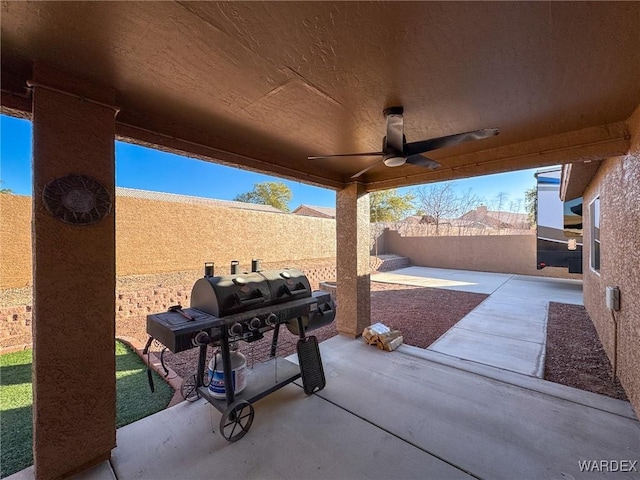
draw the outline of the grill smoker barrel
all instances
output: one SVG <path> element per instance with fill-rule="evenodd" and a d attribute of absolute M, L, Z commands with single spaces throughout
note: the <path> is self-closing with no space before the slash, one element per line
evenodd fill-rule
<path fill-rule="evenodd" d="M 147 315 L 147 333 L 175 353 L 197 347 L 200 351 L 196 373 L 183 383 L 183 394 L 188 401 L 203 396 L 223 413 L 220 426 L 221 434 L 229 441 L 239 440 L 249 429 L 253 416 L 252 403 L 302 376 L 305 393 L 309 394 L 324 388 L 325 380 L 316 337 L 306 337 L 306 333 L 332 322 L 335 317 L 335 306 L 328 293 L 320 291 L 312 292 L 308 279 L 301 271 L 294 269 L 237 273 L 237 263 L 233 262 L 231 275 L 213 276 L 213 264 L 206 264 L 204 277 L 196 281 L 192 289 L 190 308 L 172 307 L 166 312 Z M 278 378 L 274 379 L 273 370 L 267 371 L 275 363 L 275 359 L 251 369 L 245 390 L 236 398 L 232 388 L 225 388 L 226 402 L 212 398 L 204 384 L 206 353 L 208 345 L 221 348 L 225 386 L 233 385 L 230 364 L 230 344 L 239 341 L 253 342 L 262 338 L 265 331 L 274 330 L 270 356 L 275 357 L 279 331 L 282 324 L 299 337 L 298 346 L 299 367 L 283 359 L 278 359 Z M 253 270 L 258 270 L 260 265 L 256 262 Z"/>

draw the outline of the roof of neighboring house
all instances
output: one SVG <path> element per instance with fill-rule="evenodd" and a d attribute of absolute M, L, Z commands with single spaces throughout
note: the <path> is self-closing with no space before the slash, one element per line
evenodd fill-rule
<path fill-rule="evenodd" d="M 270 205 L 255 204 L 243 202 L 223 200 L 183 195 L 143 190 L 134 189 L 122 187 L 116 187 L 116 196 L 138 198 L 150 200 L 189 204 L 241 209 L 277 213 L 286 213 Z"/>
<path fill-rule="evenodd" d="M 292 214 L 301 215 L 322 217 L 323 218 L 336 218 L 336 207 L 327 207 L 308 205 L 302 204 L 298 207 L 292 211 Z"/>
<path fill-rule="evenodd" d="M 489 225 L 496 226 L 496 224 L 501 224 L 504 226 L 517 226 L 527 224 L 529 223 L 528 216 L 526 213 L 517 213 L 502 211 L 489 211 L 486 206 L 480 206 L 475 209 L 464 214 L 459 218 L 462 220 L 480 222 L 485 223 Z"/>

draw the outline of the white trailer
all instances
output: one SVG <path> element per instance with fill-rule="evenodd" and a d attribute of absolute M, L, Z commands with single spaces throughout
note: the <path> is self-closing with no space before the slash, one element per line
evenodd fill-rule
<path fill-rule="evenodd" d="M 536 172 L 537 188 L 537 269 L 548 267 L 567 267 L 570 273 L 582 273 L 582 198 L 573 199 L 564 203 L 560 198 L 561 167 L 555 167 Z"/>

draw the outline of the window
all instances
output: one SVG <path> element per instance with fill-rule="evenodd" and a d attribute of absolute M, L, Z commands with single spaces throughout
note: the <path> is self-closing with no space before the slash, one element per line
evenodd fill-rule
<path fill-rule="evenodd" d="M 590 203 L 590 229 L 591 233 L 590 264 L 591 268 L 596 272 L 600 272 L 600 200 L 598 196 Z"/>

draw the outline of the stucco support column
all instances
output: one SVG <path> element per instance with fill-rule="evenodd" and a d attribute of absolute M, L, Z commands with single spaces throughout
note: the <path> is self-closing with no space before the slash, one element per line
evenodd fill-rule
<path fill-rule="evenodd" d="M 370 223 L 369 197 L 360 183 L 354 183 L 337 193 L 336 229 L 337 233 L 337 328 L 340 333 L 350 336 L 355 337 L 361 334 L 364 328 L 370 324 L 370 239 L 369 235 Z"/>
<path fill-rule="evenodd" d="M 34 459 L 36 479 L 51 479 L 66 476 L 109 458 L 115 443 L 115 418 L 116 406 L 115 383 L 115 214 L 114 209 L 95 224 L 79 225 L 64 223 L 46 209 L 43 194 L 46 185 L 55 179 L 69 175 L 89 176 L 101 183 L 114 201 L 115 185 L 114 145 L 115 111 L 107 105 L 114 103 L 113 89 L 98 86 L 64 74 L 44 65 L 35 65 L 33 79 L 33 220 L 32 226 L 34 299 L 33 346 L 33 391 Z M 75 211 L 89 207 L 86 191 L 80 189 L 65 200 Z"/>

